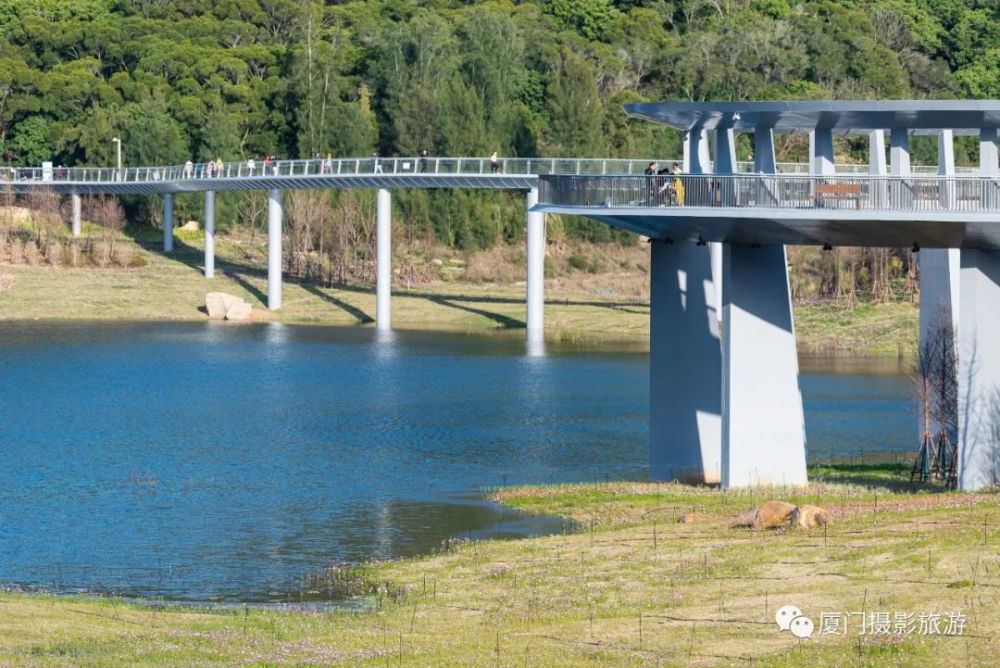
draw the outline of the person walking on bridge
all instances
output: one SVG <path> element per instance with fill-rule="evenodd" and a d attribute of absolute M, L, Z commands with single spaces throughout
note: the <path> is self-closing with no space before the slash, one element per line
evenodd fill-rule
<path fill-rule="evenodd" d="M 184 167 L 184 178 L 190 179 L 193 174 L 193 169 L 194 165 L 190 159 L 185 162 Z"/>
<path fill-rule="evenodd" d="M 255 161 L 252 157 L 248 159 L 246 165 L 248 170 L 249 176 L 253 176 L 255 169 L 256 165 Z"/>
<path fill-rule="evenodd" d="M 491 173 L 496 173 L 499 168 L 499 164 L 498 155 L 497 151 L 493 151 L 489 158 L 490 164 Z"/>

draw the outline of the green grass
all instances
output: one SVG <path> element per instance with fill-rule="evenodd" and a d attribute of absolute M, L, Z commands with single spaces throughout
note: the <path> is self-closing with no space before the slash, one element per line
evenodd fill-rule
<path fill-rule="evenodd" d="M 889 466 L 834 466 L 812 471 L 825 478 L 805 488 L 725 492 L 676 484 L 610 483 L 513 488 L 494 491 L 495 498 L 525 511 L 559 513 L 578 527 L 571 533 L 516 541 L 452 542 L 449 552 L 365 567 L 365 583 L 385 583 L 360 611 L 315 613 L 254 609 L 236 610 L 151 609 L 111 599 L 20 594 L 0 595 L 0 662 L 15 665 L 225 665 L 514 666 L 767 665 L 786 666 L 899 665 L 903 666 L 994 665 L 993 637 L 1000 633 L 1000 609 L 995 592 L 1000 583 L 1000 530 L 997 497 L 925 490 L 913 492 Z M 800 642 L 776 629 L 772 615 L 784 604 L 796 604 L 817 621 L 822 611 L 961 612 L 969 617 L 966 637 L 916 636 L 899 637 L 819 636 Z M 771 497 L 824 505 L 834 518 L 826 531 L 753 532 L 729 527 L 729 518 Z M 677 516 L 695 509 L 705 517 L 692 524 L 677 524 Z M 834 478 L 856 480 L 863 484 L 829 482 Z"/>
<path fill-rule="evenodd" d="M 844 351 L 871 354 L 911 354 L 917 350 L 919 307 L 908 300 L 881 304 L 860 303 L 855 305 L 835 302 L 797 305 L 795 309 L 796 338 L 801 349 L 815 352 L 834 351 Z"/>

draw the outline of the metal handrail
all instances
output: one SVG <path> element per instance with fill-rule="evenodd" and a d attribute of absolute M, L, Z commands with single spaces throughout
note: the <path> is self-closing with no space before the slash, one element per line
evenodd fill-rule
<path fill-rule="evenodd" d="M 590 208 L 715 207 L 769 209 L 838 209 L 913 212 L 971 213 L 1000 211 L 1000 178 L 963 175 L 949 176 L 914 176 L 900 177 L 857 175 L 804 176 L 787 174 L 754 175 L 606 176 L 546 175 L 540 179 L 539 203 L 552 206 Z"/>
<path fill-rule="evenodd" d="M 150 183 L 200 181 L 206 179 L 319 177 L 337 175 L 423 175 L 530 176 L 554 174 L 595 175 L 641 175 L 651 161 L 663 166 L 680 163 L 680 159 L 659 159 L 501 158 L 494 169 L 488 159 L 471 157 L 366 157 L 358 158 L 291 160 L 251 160 L 218 164 L 209 162 L 186 165 L 129 167 L 120 169 L 109 167 L 56 167 L 50 168 L 0 167 L 0 178 L 8 181 L 33 184 L 48 182 L 70 184 Z M 777 168 L 781 174 L 808 174 L 808 165 L 804 163 L 778 163 Z M 839 173 L 867 172 L 868 167 L 864 165 L 836 165 Z M 739 162 L 736 170 L 741 173 L 753 173 L 753 162 Z M 936 171 L 936 167 L 913 167 L 913 172 Z"/>

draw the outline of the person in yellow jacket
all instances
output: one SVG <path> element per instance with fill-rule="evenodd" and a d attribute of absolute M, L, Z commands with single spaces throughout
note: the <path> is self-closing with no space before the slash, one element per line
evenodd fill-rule
<path fill-rule="evenodd" d="M 672 168 L 673 175 L 672 184 L 674 194 L 674 198 L 677 206 L 683 206 L 685 193 L 684 184 L 681 175 L 681 166 L 677 163 L 673 163 Z"/>

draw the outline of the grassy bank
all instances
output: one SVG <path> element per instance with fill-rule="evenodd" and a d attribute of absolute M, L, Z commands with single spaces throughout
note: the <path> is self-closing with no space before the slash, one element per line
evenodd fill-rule
<path fill-rule="evenodd" d="M 368 285 L 328 288 L 294 280 L 285 281 L 283 307 L 278 313 L 267 312 L 265 258 L 260 239 L 221 237 L 217 243 L 217 277 L 208 281 L 201 275 L 203 234 L 179 231 L 174 254 L 168 257 L 159 252 L 156 235 L 148 231 L 133 240 L 133 268 L 6 265 L 0 257 L 0 272 L 13 276 L 13 286 L 0 291 L 0 320 L 73 319 L 204 320 L 204 293 L 214 290 L 235 293 L 254 304 L 256 319 L 352 326 L 372 323 L 375 304 L 373 289 Z M 524 328 L 523 249 L 507 247 L 460 258 L 434 254 L 441 249 L 397 250 L 392 322 L 397 328 L 481 331 Z M 551 247 L 547 258 L 546 335 L 552 340 L 593 341 L 613 339 L 642 340 L 648 337 L 648 249 L 581 245 Z M 813 351 L 843 351 L 884 354 L 915 349 L 917 307 L 910 303 L 848 306 L 834 303 L 803 305 L 796 307 L 797 336 L 802 349 Z"/>
<path fill-rule="evenodd" d="M 807 489 L 774 493 L 795 503 L 809 502 L 825 506 L 834 517 L 828 529 L 756 532 L 728 527 L 729 518 L 762 501 L 761 492 L 722 492 L 670 484 L 616 483 L 520 488 L 497 491 L 496 499 L 524 510 L 561 514 L 580 528 L 574 533 L 525 540 L 452 543 L 446 552 L 429 557 L 372 565 L 347 576 L 374 592 L 371 607 L 364 612 L 208 611 L 145 608 L 118 601 L 22 594 L 0 595 L 0 663 L 40 665 L 119 664 L 265 664 L 512 666 L 653 665 L 992 665 L 994 638 L 1000 629 L 997 598 L 1000 535 L 997 496 L 907 491 L 893 466 L 813 468 L 813 484 Z M 857 635 L 858 617 L 852 617 L 847 635 L 818 635 L 820 612 L 861 612 L 960 613 L 968 617 L 963 635 Z M 801 641 L 777 630 L 773 620 L 777 608 L 793 603 L 818 624 L 814 638 Z M 690 524 L 677 523 L 678 516 L 695 510 L 702 518 Z"/>

